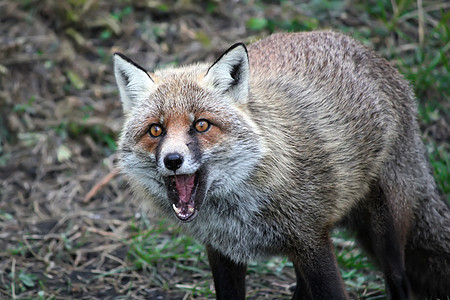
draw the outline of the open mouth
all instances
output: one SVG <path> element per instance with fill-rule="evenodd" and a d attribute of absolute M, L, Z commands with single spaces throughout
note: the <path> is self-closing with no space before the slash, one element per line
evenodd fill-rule
<path fill-rule="evenodd" d="M 198 212 L 198 208 L 201 203 L 201 199 L 202 199 L 199 187 L 200 183 L 200 177 L 198 172 L 193 174 L 186 174 L 170 176 L 167 178 L 168 196 L 175 214 L 180 220 L 185 222 L 192 221 L 196 216 Z"/>

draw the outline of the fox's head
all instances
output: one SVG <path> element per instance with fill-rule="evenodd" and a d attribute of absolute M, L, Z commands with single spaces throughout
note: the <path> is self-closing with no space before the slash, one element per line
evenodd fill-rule
<path fill-rule="evenodd" d="M 162 70 L 150 73 L 120 53 L 114 54 L 114 70 L 126 119 L 121 136 L 119 145 L 121 170 L 129 176 L 133 185 L 150 197 L 161 210 L 174 214 L 182 221 L 191 221 L 198 215 L 204 202 L 216 196 L 224 197 L 244 183 L 254 169 L 261 156 L 261 147 L 257 132 L 256 125 L 252 122 L 247 105 L 249 98 L 249 64 L 247 51 L 244 45 L 240 43 L 231 47 L 212 65 L 202 64 Z"/>

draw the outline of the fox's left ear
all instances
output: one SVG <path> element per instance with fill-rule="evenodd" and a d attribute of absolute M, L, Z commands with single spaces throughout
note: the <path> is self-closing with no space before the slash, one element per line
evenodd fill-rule
<path fill-rule="evenodd" d="M 237 43 L 231 47 L 219 57 L 216 61 L 208 70 L 204 79 L 208 85 L 212 86 L 221 93 L 227 94 L 238 103 L 242 104 L 247 102 L 249 90 L 249 63 L 247 49 L 243 43 Z"/>
<path fill-rule="evenodd" d="M 124 55 L 116 52 L 114 55 L 114 71 L 116 80 L 119 90 L 124 113 L 128 114 L 131 110 L 139 101 L 148 99 L 150 93 L 154 87 L 155 83 L 145 69 L 140 66 Z"/>

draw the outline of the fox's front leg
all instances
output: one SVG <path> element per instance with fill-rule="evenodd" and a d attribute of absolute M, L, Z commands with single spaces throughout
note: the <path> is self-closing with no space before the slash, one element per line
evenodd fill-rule
<path fill-rule="evenodd" d="M 244 264 L 238 264 L 232 261 L 227 257 L 223 255 L 209 246 L 206 246 L 210 266 L 212 271 L 216 293 L 216 298 L 219 300 L 234 299 L 238 300 L 241 299 L 245 299 L 245 279 L 247 266 Z"/>
<path fill-rule="evenodd" d="M 348 299 L 340 274 L 334 252 L 333 246 L 328 235 L 326 237 L 317 239 L 310 243 L 308 248 L 302 247 L 295 250 L 291 253 L 290 258 L 294 265 L 296 271 L 297 281 L 297 287 L 293 299 Z"/>

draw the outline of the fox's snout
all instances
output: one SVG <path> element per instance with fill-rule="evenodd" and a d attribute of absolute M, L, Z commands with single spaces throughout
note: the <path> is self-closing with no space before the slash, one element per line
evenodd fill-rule
<path fill-rule="evenodd" d="M 199 150 L 198 145 L 189 140 L 188 136 L 181 134 L 172 134 L 167 135 L 161 142 L 159 149 L 156 154 L 160 174 L 164 176 L 168 176 L 184 174 L 190 174 L 194 173 L 198 170 L 199 166 L 200 151 Z"/>
<path fill-rule="evenodd" d="M 174 152 L 175 153 L 170 153 L 165 156 L 163 161 L 166 168 L 174 172 L 178 170 L 182 165 L 184 161 L 184 159 L 182 155 L 178 153 Z"/>

